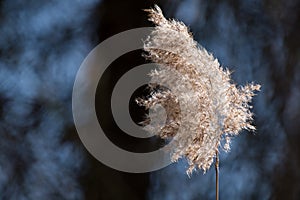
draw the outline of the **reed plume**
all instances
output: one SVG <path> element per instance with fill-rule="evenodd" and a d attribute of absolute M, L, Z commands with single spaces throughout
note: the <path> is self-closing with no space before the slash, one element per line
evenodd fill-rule
<path fill-rule="evenodd" d="M 255 130 L 255 127 L 251 123 L 253 119 L 250 103 L 256 91 L 260 91 L 260 85 L 251 83 L 244 86 L 237 86 L 231 79 L 229 70 L 221 67 L 217 59 L 215 58 L 196 42 L 188 28 L 184 23 L 174 20 L 168 20 L 164 17 L 160 8 L 156 5 L 155 8 L 146 10 L 149 14 L 149 20 L 155 24 L 155 28 L 144 43 L 144 50 L 148 53 L 144 56 L 150 60 L 159 65 L 158 69 L 150 72 L 151 82 L 163 85 L 172 86 L 168 89 L 159 89 L 151 83 L 153 91 L 149 97 L 136 100 L 139 104 L 149 108 L 160 103 L 165 108 L 167 119 L 160 119 L 166 121 L 163 127 L 153 125 L 147 128 L 161 137 L 172 139 L 172 161 L 176 161 L 180 158 L 185 157 L 189 164 L 187 172 L 190 175 L 194 169 L 201 169 L 205 172 L 209 169 L 219 151 L 219 147 L 223 148 L 226 152 L 230 150 L 230 142 L 232 137 L 238 135 L 242 129 Z M 159 119 L 161 115 L 155 116 Z"/>

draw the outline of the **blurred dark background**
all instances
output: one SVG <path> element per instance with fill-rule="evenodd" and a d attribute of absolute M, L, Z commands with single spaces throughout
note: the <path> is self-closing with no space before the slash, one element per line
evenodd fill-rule
<path fill-rule="evenodd" d="M 87 199 L 174 200 L 214 199 L 214 169 L 209 170 L 204 176 L 201 172 L 195 172 L 190 179 L 185 173 L 187 165 L 184 160 L 154 172 L 141 174 L 133 174 L 116 171 L 100 163 L 89 154 L 80 141 L 73 122 L 71 106 L 72 88 L 76 73 L 85 56 L 100 42 L 113 35 L 129 29 L 146 26 L 151 26 L 143 9 L 151 7 L 156 3 L 161 7 L 167 17 L 176 18 L 186 23 L 194 34 L 195 39 L 217 57 L 222 65 L 234 71 L 233 78 L 239 85 L 252 81 L 262 84 L 262 90 L 254 100 L 255 125 L 258 129 L 256 133 L 244 132 L 233 140 L 231 153 L 221 153 L 220 180 L 220 199 L 276 199 L 298 200 L 300 196 L 300 63 L 300 0 L 239 0 L 235 1 L 201 0 L 130 0 L 62 0 L 39 1 L 35 0 L 2 0 L 0 5 L 0 186 L 0 199 Z M 108 127 L 106 133 L 112 141 L 123 148 L 138 152 L 152 149 L 153 144 L 146 141 L 128 137 L 118 129 L 111 119 L 109 99 L 112 87 L 121 75 L 135 66 L 146 62 L 140 55 L 140 50 L 125 55 L 112 64 L 101 82 L 97 93 L 105 96 L 97 101 L 97 110 L 107 116 L 102 123 Z M 141 112 L 134 107 L 131 111 L 135 118 L 142 118 Z"/>

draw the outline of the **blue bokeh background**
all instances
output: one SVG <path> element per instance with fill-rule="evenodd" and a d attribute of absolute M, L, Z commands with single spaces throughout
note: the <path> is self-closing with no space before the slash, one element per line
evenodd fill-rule
<path fill-rule="evenodd" d="M 159 3 L 167 17 L 179 19 L 188 25 L 199 43 L 215 55 L 222 65 L 233 71 L 233 78 L 239 85 L 253 81 L 262 85 L 262 90 L 254 100 L 255 125 L 258 129 L 256 133 L 244 132 L 233 140 L 231 152 L 227 154 L 222 151 L 220 161 L 220 199 L 283 199 L 298 200 L 300 195 L 300 148 L 300 26 L 300 2 L 292 0 L 241 0 L 237 1 L 173 0 L 158 1 L 76 0 L 27 1 L 15 0 L 5 0 L 0 2 L 0 185 L 0 199 L 139 199 L 172 200 L 214 199 L 214 169 L 209 170 L 204 176 L 201 171 L 194 173 L 190 179 L 185 173 L 187 163 L 183 160 L 158 171 L 144 174 L 130 174 L 118 172 L 103 165 L 89 155 L 77 136 L 72 117 L 71 102 L 72 88 L 76 73 L 81 63 L 90 50 L 106 38 L 124 30 L 150 25 L 145 14 L 142 10 Z M 112 67 L 111 76 L 119 72 Z"/>

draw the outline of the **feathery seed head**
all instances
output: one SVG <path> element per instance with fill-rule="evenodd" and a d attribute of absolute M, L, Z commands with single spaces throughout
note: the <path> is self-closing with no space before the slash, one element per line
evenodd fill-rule
<path fill-rule="evenodd" d="M 219 148 L 224 138 L 225 144 L 221 146 L 227 151 L 230 149 L 230 140 L 232 136 L 238 135 L 242 129 L 255 130 L 255 127 L 251 125 L 252 115 L 250 103 L 255 91 L 260 91 L 260 85 L 253 84 L 249 84 L 243 87 L 237 87 L 231 80 L 229 70 L 222 68 L 217 60 L 194 40 L 187 27 L 181 22 L 173 20 L 168 20 L 164 17 L 160 8 L 156 5 L 155 8 L 146 10 L 149 14 L 149 20 L 155 23 L 155 29 L 147 39 L 144 44 L 144 50 L 148 53 L 146 57 L 159 65 L 159 69 L 154 71 L 150 74 L 152 83 L 156 82 L 162 85 L 172 85 L 172 90 L 155 90 L 148 99 L 138 99 L 137 102 L 147 108 L 160 104 L 165 108 L 167 117 L 164 127 L 148 127 L 148 131 L 152 131 L 163 138 L 173 138 L 171 159 L 176 162 L 179 158 L 186 157 L 189 163 L 189 167 L 186 173 L 191 174 L 194 169 L 199 168 L 205 171 L 209 169 Z M 160 119 L 160 115 L 155 116 Z"/>

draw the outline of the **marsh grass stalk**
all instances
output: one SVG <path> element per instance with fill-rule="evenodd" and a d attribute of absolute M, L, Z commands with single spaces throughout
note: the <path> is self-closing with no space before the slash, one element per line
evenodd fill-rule
<path fill-rule="evenodd" d="M 156 5 L 155 8 L 146 10 L 149 14 L 149 20 L 155 24 L 155 28 L 149 36 L 144 42 L 145 57 L 158 65 L 158 69 L 153 71 L 149 74 L 151 78 L 151 83 L 158 83 L 164 85 L 173 86 L 172 90 L 154 90 L 146 99 L 137 99 L 138 104 L 143 106 L 147 109 L 158 104 L 162 105 L 166 109 L 167 119 L 164 127 L 155 126 L 151 127 L 147 126 L 148 130 L 164 139 L 172 139 L 172 147 L 171 158 L 174 162 L 183 157 L 187 159 L 189 166 L 186 172 L 190 176 L 194 170 L 201 169 L 205 173 L 215 161 L 216 179 L 216 199 L 219 199 L 219 148 L 228 152 L 230 149 L 230 142 L 232 137 L 237 136 L 243 129 L 254 131 L 255 127 L 251 124 L 253 120 L 252 106 L 250 104 L 256 91 L 260 90 L 260 84 L 249 83 L 244 86 L 237 86 L 231 78 L 231 72 L 227 69 L 222 67 L 216 58 L 203 47 L 198 44 L 193 38 L 192 34 L 184 23 L 173 19 L 169 20 L 164 17 L 160 8 Z M 155 119 L 164 120 L 158 114 Z"/>
<path fill-rule="evenodd" d="M 231 138 L 238 135 L 244 128 L 254 132 L 255 128 L 251 123 L 253 119 L 252 107 L 250 103 L 256 91 L 260 90 L 260 85 L 251 83 L 241 86 L 237 86 L 231 78 L 231 72 L 227 69 L 222 67 L 216 58 L 197 43 L 193 38 L 192 34 L 184 23 L 174 20 L 169 20 L 164 17 L 160 8 L 156 5 L 155 8 L 146 10 L 149 14 L 149 20 L 155 24 L 155 28 L 144 42 L 145 57 L 158 65 L 158 69 L 154 70 L 149 74 L 151 78 L 151 83 L 158 83 L 164 86 L 172 86 L 172 90 L 154 90 L 146 99 L 137 99 L 138 103 L 148 109 L 153 106 L 159 104 L 163 106 L 166 111 L 167 119 L 164 127 L 156 126 L 151 127 L 147 126 L 148 130 L 164 139 L 172 139 L 172 147 L 171 158 L 174 162 L 183 157 L 188 160 L 189 166 L 186 173 L 189 175 L 198 168 L 206 172 L 213 163 L 219 148 L 229 152 Z M 159 120 L 164 120 L 162 117 L 154 113 L 154 117 Z"/>

